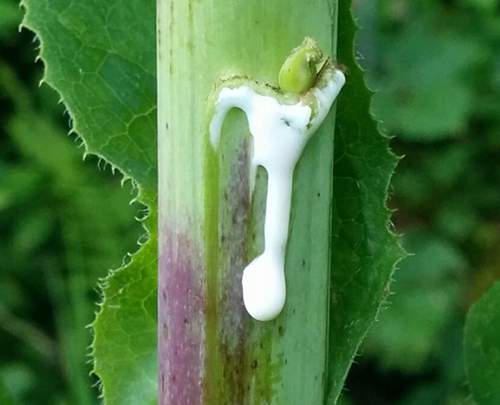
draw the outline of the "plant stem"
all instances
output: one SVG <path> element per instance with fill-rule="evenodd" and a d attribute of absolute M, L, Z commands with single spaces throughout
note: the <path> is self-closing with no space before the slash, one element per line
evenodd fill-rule
<path fill-rule="evenodd" d="M 243 75 L 276 86 L 281 65 L 291 50 L 307 36 L 315 38 L 327 54 L 335 56 L 336 28 L 336 2 L 315 0 L 290 4 L 288 0 L 177 1 L 160 0 L 158 12 L 159 220 L 159 312 L 158 333 L 160 405 L 277 404 L 324 404 L 327 371 L 330 271 L 331 209 L 333 153 L 333 113 L 312 138 L 295 170 L 289 240 L 286 257 L 287 301 L 283 312 L 276 320 L 264 323 L 252 320 L 243 307 L 241 277 L 243 269 L 262 250 L 264 227 L 266 180 L 264 170 L 258 169 L 255 190 L 250 200 L 249 183 L 250 139 L 246 120 L 241 112 L 231 112 L 226 121 L 218 151 L 212 149 L 208 137 L 208 99 L 218 79 L 232 75 Z"/>

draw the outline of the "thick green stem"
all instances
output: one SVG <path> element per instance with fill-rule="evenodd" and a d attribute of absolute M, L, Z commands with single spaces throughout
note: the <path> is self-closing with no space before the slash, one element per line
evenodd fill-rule
<path fill-rule="evenodd" d="M 259 168 L 254 193 L 250 198 L 250 141 L 247 121 L 241 112 L 231 112 L 225 123 L 219 149 L 215 151 L 210 144 L 208 131 L 210 95 L 220 78 L 238 75 L 252 78 L 277 87 L 280 67 L 290 51 L 306 37 L 315 38 L 326 54 L 335 55 L 336 1 L 315 0 L 291 4 L 288 0 L 181 1 L 160 0 L 158 13 L 159 211 L 159 362 L 160 404 L 179 405 L 218 404 L 320 404 L 325 403 L 329 338 L 328 323 L 330 307 L 330 242 L 333 151 L 333 113 L 309 142 L 295 170 L 289 238 L 286 257 L 287 299 L 284 310 L 277 319 L 265 323 L 252 320 L 243 307 L 241 277 L 243 269 L 262 249 L 266 186 L 265 173 Z"/>

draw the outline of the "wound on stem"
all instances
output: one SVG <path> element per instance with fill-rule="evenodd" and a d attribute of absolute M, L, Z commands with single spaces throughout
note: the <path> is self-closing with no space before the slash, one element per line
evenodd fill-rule
<path fill-rule="evenodd" d="M 285 268 L 285 257 L 289 226 L 294 168 L 302 153 L 307 142 L 322 123 L 345 82 L 345 75 L 328 59 L 323 59 L 322 53 L 313 39 L 306 38 L 301 46 L 293 50 L 281 69 L 279 77 L 281 92 L 248 80 L 234 79 L 225 80 L 217 89 L 213 98 L 214 104 L 209 129 L 210 140 L 213 147 L 217 148 L 220 140 L 222 125 L 227 114 L 233 108 L 241 109 L 246 115 L 253 141 L 251 163 L 253 176 L 258 165 L 264 167 L 268 175 L 264 236 L 265 242 L 264 252 L 253 260 L 244 270 L 242 279 L 243 299 L 248 313 L 257 320 L 264 321 L 271 320 L 278 316 L 284 306 L 286 297 Z"/>

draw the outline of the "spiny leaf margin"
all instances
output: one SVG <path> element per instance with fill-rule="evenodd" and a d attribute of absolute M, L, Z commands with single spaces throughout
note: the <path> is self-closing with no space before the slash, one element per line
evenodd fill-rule
<path fill-rule="evenodd" d="M 120 268 L 113 270 L 100 283 L 102 297 L 95 320 L 91 325 L 94 332 L 93 340 L 90 348 L 94 366 L 93 371 L 100 379 L 101 395 L 108 404 L 156 403 L 156 351 L 154 345 L 156 337 L 156 200 L 154 152 L 149 151 L 151 167 L 134 167 L 116 159 L 116 153 L 101 146 L 91 130 L 91 125 L 81 125 L 82 109 L 75 100 L 78 94 L 63 77 L 70 69 L 64 69 L 54 55 L 55 41 L 46 46 L 45 38 L 51 36 L 78 42 L 77 28 L 73 31 L 62 23 L 63 15 L 71 6 L 71 2 L 51 2 L 50 6 L 42 0 L 22 0 L 21 5 L 26 12 L 21 27 L 33 32 L 39 44 L 36 59 L 44 63 L 44 74 L 39 85 L 46 83 L 58 93 L 70 119 L 70 134 L 74 134 L 84 148 L 83 157 L 94 155 L 111 168 L 112 172 L 118 171 L 122 176 L 122 185 L 129 180 L 136 195 L 130 203 L 140 202 L 147 210 L 137 219 L 143 226 L 146 233 L 139 241 L 140 248 L 133 254 L 128 254 Z M 149 107 L 142 106 L 132 113 L 134 119 L 128 123 L 127 131 L 135 120 L 139 121 L 144 117 L 148 122 L 150 131 L 152 150 L 156 150 L 156 131 L 150 120 L 155 123 L 156 102 L 150 103 Z M 138 308 L 143 314 L 132 319 L 141 321 L 131 325 L 126 311 L 121 311 L 122 305 Z M 108 350 L 108 345 L 123 351 L 123 357 L 116 358 L 114 350 Z M 154 47 L 154 26 L 149 33 Z M 104 53 L 97 46 L 90 53 Z M 110 95 L 118 99 L 120 95 L 112 94 L 114 89 L 109 88 Z M 103 131 L 104 137 L 112 138 L 113 134 Z M 151 84 L 151 80 L 138 80 Z M 148 10 L 154 12 L 154 5 Z M 109 140 L 102 145 L 108 146 Z M 135 140 L 130 137 L 131 144 Z"/>
<path fill-rule="evenodd" d="M 399 159 L 389 148 L 390 139 L 382 133 L 371 109 L 371 100 L 374 93 L 368 89 L 363 76 L 364 72 L 355 57 L 355 37 L 357 29 L 351 10 L 351 0 L 339 0 L 338 57 L 338 62 L 347 67 L 347 82 L 339 98 L 336 117 L 333 209 L 332 279 L 330 330 L 330 348 L 328 356 L 328 403 L 336 403 L 340 395 L 351 364 L 372 324 L 376 319 L 389 293 L 389 285 L 397 264 L 407 255 L 400 243 L 400 238 L 393 230 L 390 210 L 387 205 L 391 178 Z"/>

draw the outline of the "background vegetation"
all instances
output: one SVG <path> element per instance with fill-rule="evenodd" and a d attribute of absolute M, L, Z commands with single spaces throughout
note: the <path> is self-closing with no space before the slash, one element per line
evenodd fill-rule
<path fill-rule="evenodd" d="M 23 16 L 16 1 L 0 0 L 0 7 L 0 314 L 0 404 L 96 404 L 98 392 L 89 376 L 88 349 L 90 342 L 90 329 L 86 328 L 93 318 L 98 298 L 97 279 L 106 275 L 109 269 L 118 267 L 127 251 L 133 251 L 142 229 L 134 219 L 138 207 L 128 205 L 133 193 L 129 186 L 120 187 L 120 180 L 94 158 L 83 160 L 76 138 L 67 135 L 68 120 L 53 91 L 46 86 L 38 87 L 42 66 L 33 64 L 35 52 L 32 34 L 26 31 L 19 34 L 17 28 Z"/>
<path fill-rule="evenodd" d="M 500 15 L 496 0 L 420 1 L 400 0 L 357 0 L 354 10 L 362 27 L 359 36 L 360 61 L 367 70 L 370 87 L 379 90 L 373 101 L 373 109 L 386 131 L 395 137 L 392 147 L 404 157 L 393 181 L 392 205 L 396 210 L 396 228 L 405 234 L 405 247 L 415 255 L 404 262 L 396 275 L 387 308 L 368 337 L 348 381 L 343 401 L 353 404 L 466 404 L 472 402 L 463 369 L 462 338 L 466 310 L 500 275 L 500 170 L 497 160 L 500 141 Z M 61 105 L 48 86 L 37 87 L 42 67 L 32 62 L 36 54 L 30 33 L 16 31 L 22 16 L 15 0 L 0 0 L 0 404 L 97 404 L 97 392 L 85 361 L 91 333 L 85 326 L 91 322 L 95 308 L 97 280 L 122 262 L 123 252 L 133 251 L 141 229 L 134 220 L 138 207 L 128 205 L 132 193 L 128 186 L 120 187 L 118 178 L 91 157 L 83 162 L 73 136 L 66 136 L 68 124 Z"/>

